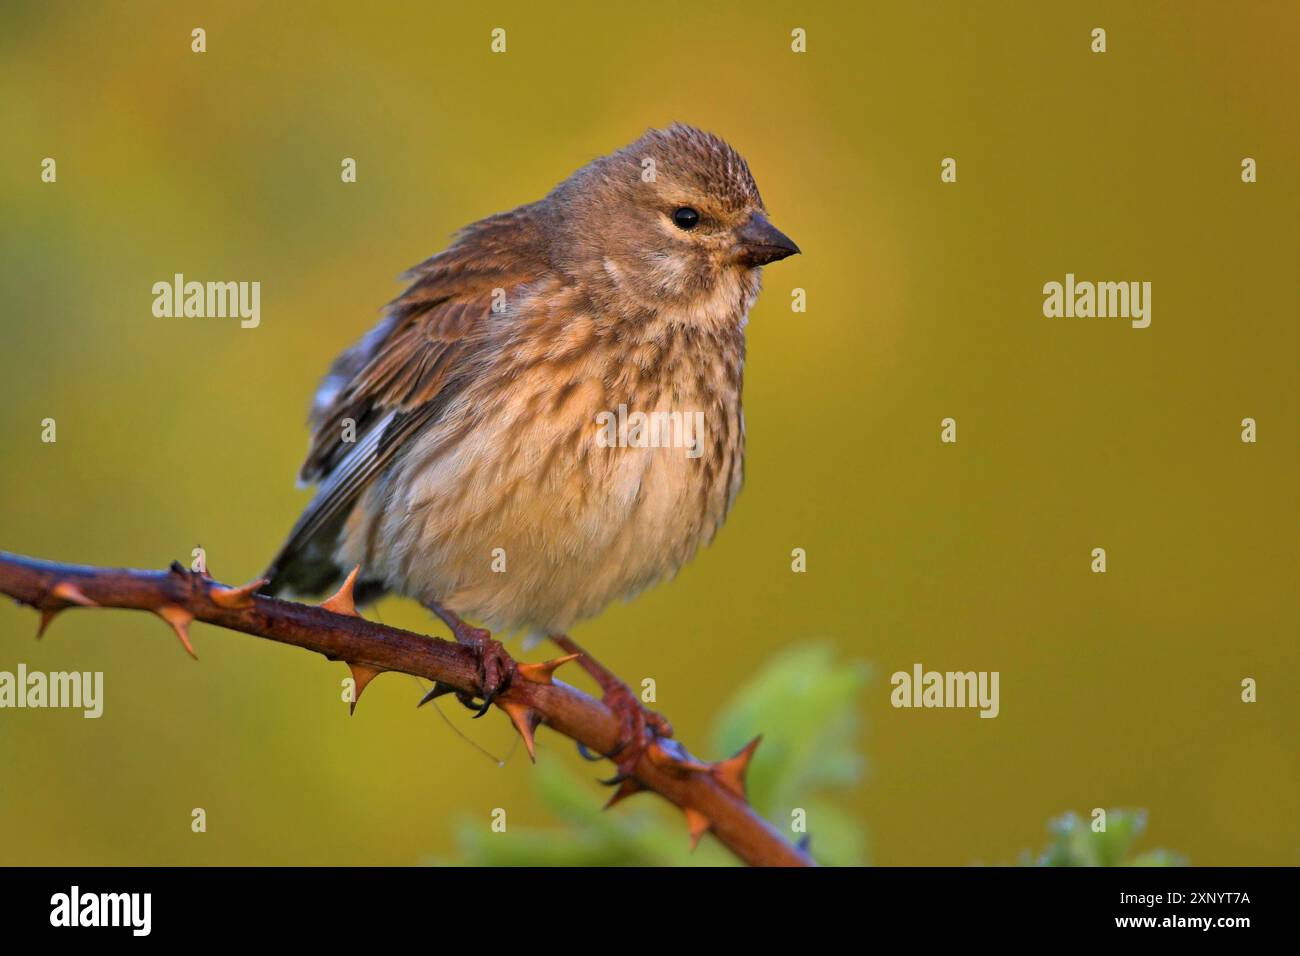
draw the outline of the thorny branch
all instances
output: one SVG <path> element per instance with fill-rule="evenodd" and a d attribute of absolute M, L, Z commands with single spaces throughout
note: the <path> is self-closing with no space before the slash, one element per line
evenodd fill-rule
<path fill-rule="evenodd" d="M 188 627 L 195 620 L 321 653 L 329 659 L 347 662 L 355 679 L 357 698 L 372 678 L 385 670 L 412 674 L 435 682 L 434 694 L 480 695 L 478 659 L 470 647 L 367 621 L 356 613 L 350 590 L 356 572 L 336 595 L 318 607 L 257 595 L 260 580 L 236 589 L 174 563 L 168 572 L 101 568 L 46 562 L 0 551 L 0 592 L 40 611 L 39 638 L 56 614 L 70 607 L 138 609 L 151 612 L 168 623 L 192 656 Z M 804 850 L 791 844 L 747 804 L 744 788 L 745 773 L 757 739 L 733 757 L 710 764 L 699 761 L 668 735 L 663 721 L 637 721 L 637 732 L 643 735 L 639 759 L 621 780 L 608 806 L 644 789 L 656 792 L 685 812 L 693 847 L 708 831 L 749 865 L 808 866 L 813 862 Z M 552 678 L 555 669 L 578 655 L 570 655 L 540 664 L 517 664 L 508 686 L 492 703 L 507 714 L 533 756 L 535 727 L 542 724 L 598 753 L 613 754 L 619 747 L 624 724 L 607 704 Z"/>

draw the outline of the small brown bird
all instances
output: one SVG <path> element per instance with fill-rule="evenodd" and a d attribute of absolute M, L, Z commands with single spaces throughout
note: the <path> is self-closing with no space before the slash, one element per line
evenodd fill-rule
<path fill-rule="evenodd" d="M 335 361 L 315 397 L 310 419 L 314 435 L 299 478 L 319 489 L 269 570 L 266 592 L 322 593 L 360 565 L 356 596 L 363 601 L 391 591 L 415 598 L 440 615 L 461 641 L 485 648 L 496 643 L 461 619 L 478 620 L 493 631 L 553 635 L 674 573 L 715 535 L 742 484 L 744 431 L 741 401 L 746 316 L 760 289 L 760 267 L 800 251 L 790 239 L 771 225 L 746 161 L 723 140 L 679 124 L 648 132 L 632 144 L 581 168 L 541 200 L 466 226 L 449 248 L 406 273 L 412 285 L 389 306 L 379 324 Z M 500 678 L 484 650 L 485 708 Z"/>

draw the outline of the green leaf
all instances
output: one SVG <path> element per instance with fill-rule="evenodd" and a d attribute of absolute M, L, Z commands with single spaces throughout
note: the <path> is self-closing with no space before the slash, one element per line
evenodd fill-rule
<path fill-rule="evenodd" d="M 1075 813 L 1069 812 L 1049 822 L 1048 828 L 1054 839 L 1034 864 L 1042 866 L 1185 866 L 1185 861 L 1177 855 L 1165 850 L 1150 851 L 1130 858 L 1129 853 L 1146 828 L 1146 812 L 1142 810 L 1111 809 L 1106 812 L 1106 831 L 1097 832 Z"/>
<path fill-rule="evenodd" d="M 804 804 L 820 791 L 846 789 L 860 782 L 867 764 L 860 750 L 857 707 L 869 673 L 865 664 L 836 662 L 832 649 L 822 645 L 806 645 L 789 649 L 771 661 L 730 699 L 716 723 L 712 738 L 715 753 L 730 756 L 760 732 L 764 737 L 748 771 L 748 793 L 753 806 L 780 827 L 789 826 L 788 808 Z"/>

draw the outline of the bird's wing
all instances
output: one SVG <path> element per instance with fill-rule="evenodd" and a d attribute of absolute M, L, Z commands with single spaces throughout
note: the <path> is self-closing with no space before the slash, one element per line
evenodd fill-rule
<path fill-rule="evenodd" d="M 319 489 L 266 574 L 272 594 L 286 585 L 303 594 L 320 591 L 340 576 L 331 556 L 339 529 L 363 490 L 386 468 L 411 436 L 439 417 L 449 401 L 465 387 L 478 365 L 471 359 L 483 345 L 495 295 L 536 280 L 549 269 L 534 207 L 527 206 L 476 223 L 463 231 L 451 247 L 404 274 L 413 284 L 389 306 L 381 323 L 337 359 L 319 386 L 310 417 L 312 434 L 309 452 L 298 476 L 303 483 L 317 483 Z M 344 441 L 349 419 L 353 441 Z"/>

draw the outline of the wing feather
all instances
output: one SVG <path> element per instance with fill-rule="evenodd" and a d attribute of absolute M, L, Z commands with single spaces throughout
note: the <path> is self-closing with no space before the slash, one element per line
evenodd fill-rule
<path fill-rule="evenodd" d="M 539 218 L 533 205 L 475 223 L 462 232 L 451 247 L 406 273 L 413 284 L 389 305 L 380 324 L 336 360 L 318 390 L 310 417 L 312 440 L 299 477 L 302 483 L 316 483 L 319 489 L 265 575 L 272 581 L 264 590 L 272 594 L 286 587 L 302 593 L 318 593 L 342 576 L 332 557 L 339 531 L 361 494 L 402 450 L 412 436 L 434 422 L 475 373 L 474 355 L 484 347 L 495 292 L 535 281 L 549 270 Z M 356 442 L 343 441 L 348 420 L 354 424 Z"/>

